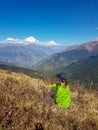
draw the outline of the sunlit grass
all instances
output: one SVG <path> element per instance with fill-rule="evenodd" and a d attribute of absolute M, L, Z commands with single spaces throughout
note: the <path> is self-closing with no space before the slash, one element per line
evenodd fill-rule
<path fill-rule="evenodd" d="M 4 71 L 0 70 L 0 125 L 0 129 L 9 130 L 98 130 L 98 91 L 85 89 L 84 86 L 77 83 L 70 85 L 71 93 L 71 105 L 70 107 L 66 109 L 60 108 L 56 105 L 53 106 L 43 100 L 44 96 L 49 90 L 48 86 L 50 81 L 46 82 L 43 81 L 39 79 L 35 79 L 27 76 L 21 73 L 15 73 L 7 71 Z"/>

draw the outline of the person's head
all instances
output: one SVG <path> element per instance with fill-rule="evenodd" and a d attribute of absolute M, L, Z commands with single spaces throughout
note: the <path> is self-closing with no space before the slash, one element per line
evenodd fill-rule
<path fill-rule="evenodd" d="M 59 78 L 60 82 L 65 83 L 66 86 L 68 83 L 68 82 L 66 78 L 66 73 L 62 72 L 59 73 L 55 75 Z"/>

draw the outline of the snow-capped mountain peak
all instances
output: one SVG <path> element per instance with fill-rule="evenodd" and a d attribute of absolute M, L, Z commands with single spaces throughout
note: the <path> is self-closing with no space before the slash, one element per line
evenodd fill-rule
<path fill-rule="evenodd" d="M 53 45 L 59 45 L 53 41 L 50 41 L 46 44 L 50 46 Z"/>
<path fill-rule="evenodd" d="M 25 38 L 24 42 L 29 43 L 39 43 L 39 41 L 37 40 L 32 36 Z"/>
<path fill-rule="evenodd" d="M 55 45 L 53 46 L 58 45 L 58 44 L 53 41 L 43 42 L 41 42 L 32 36 L 28 36 L 30 37 L 27 37 L 23 39 L 19 39 L 11 38 L 11 37 L 6 39 L 0 43 L 7 44 L 21 44 L 25 45 L 36 44 L 44 46 L 51 46 Z"/>

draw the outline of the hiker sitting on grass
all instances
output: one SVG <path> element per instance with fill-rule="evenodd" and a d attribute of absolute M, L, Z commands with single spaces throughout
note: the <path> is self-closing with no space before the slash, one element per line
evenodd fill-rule
<path fill-rule="evenodd" d="M 51 102 L 53 106 L 55 104 L 56 104 L 61 107 L 64 108 L 66 108 L 70 106 L 70 91 L 67 79 L 66 78 L 66 74 L 64 73 L 60 73 L 56 75 L 58 77 L 59 81 L 59 83 L 55 83 L 48 86 L 51 88 L 52 88 L 50 92 L 47 94 L 45 98 L 46 98 L 46 100 Z"/>

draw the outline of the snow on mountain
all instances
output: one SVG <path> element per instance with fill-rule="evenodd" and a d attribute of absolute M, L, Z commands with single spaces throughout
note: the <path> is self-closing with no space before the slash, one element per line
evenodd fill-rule
<path fill-rule="evenodd" d="M 24 43 L 30 43 L 28 44 L 32 43 L 30 44 L 34 43 L 38 43 L 40 42 L 33 37 L 31 36 L 26 38 L 25 37 Z"/>
<path fill-rule="evenodd" d="M 55 45 L 59 45 L 53 41 L 45 42 L 41 42 L 32 36 L 28 36 L 30 37 L 27 37 L 23 39 L 22 39 L 8 38 L 1 42 L 3 44 L 21 44 L 25 45 L 36 44 L 44 46 L 48 46 L 49 45 L 50 46 Z"/>
<path fill-rule="evenodd" d="M 51 55 L 57 52 L 59 52 L 63 50 L 64 48 L 64 46 L 56 43 L 53 41 L 45 42 L 41 42 L 37 40 L 37 39 L 32 36 L 22 39 L 8 38 L 1 42 L 0 45 L 0 60 L 1 64 L 2 62 L 6 63 L 5 62 L 9 64 L 9 61 L 11 65 L 26 67 L 31 67 L 32 65 L 37 63 L 43 59 L 46 58 Z"/>
<path fill-rule="evenodd" d="M 53 41 L 49 41 L 49 43 L 48 41 L 46 45 L 51 46 L 55 46 L 60 44 L 57 44 L 57 43 Z"/>

